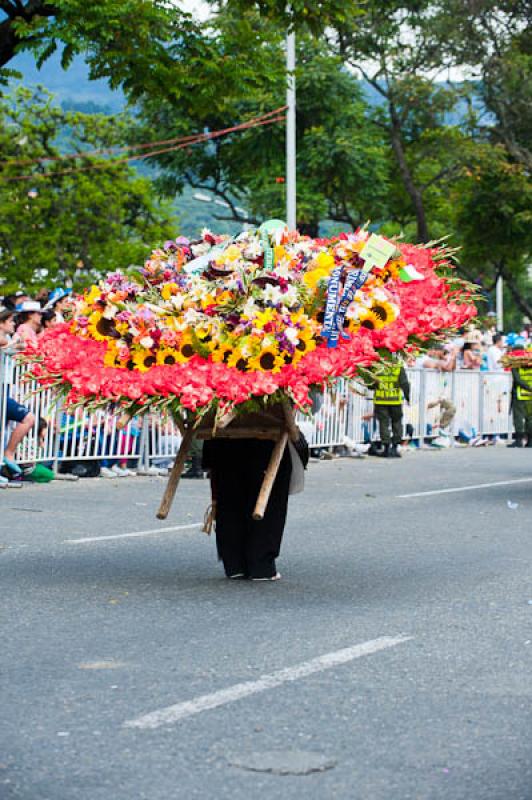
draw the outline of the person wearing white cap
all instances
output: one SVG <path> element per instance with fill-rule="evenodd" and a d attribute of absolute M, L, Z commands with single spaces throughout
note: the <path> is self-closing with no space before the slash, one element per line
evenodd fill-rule
<path fill-rule="evenodd" d="M 30 343 L 37 345 L 38 340 L 37 335 L 40 331 L 41 325 L 42 310 L 40 305 L 37 301 L 29 300 L 17 305 L 17 325 L 15 337 L 15 341 L 21 341 L 25 344 Z"/>

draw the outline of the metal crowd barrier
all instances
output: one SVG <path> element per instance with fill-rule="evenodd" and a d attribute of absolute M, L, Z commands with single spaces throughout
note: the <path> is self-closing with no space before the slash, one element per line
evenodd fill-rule
<path fill-rule="evenodd" d="M 16 460 L 20 463 L 46 462 L 57 470 L 60 461 L 87 460 L 129 460 L 146 467 L 154 463 L 170 462 L 177 451 L 181 438 L 177 428 L 170 419 L 150 414 L 130 421 L 123 430 L 117 425 L 118 417 L 108 412 L 99 411 L 91 413 L 78 409 L 73 413 L 66 413 L 49 390 L 36 391 L 37 386 L 25 377 L 25 368 L 0 352 L 0 464 L 12 426 L 6 421 L 6 400 L 8 395 L 26 406 L 35 417 L 33 429 L 17 450 Z M 453 437 L 463 430 L 476 435 L 510 435 L 513 431 L 510 414 L 511 375 L 501 372 L 464 371 L 444 372 L 422 369 L 407 369 L 412 391 L 410 404 L 404 406 L 404 425 L 410 425 L 412 438 L 422 441 L 437 434 L 441 410 L 437 402 L 443 398 L 451 401 L 456 409 L 456 415 L 446 430 Z M 376 438 L 371 393 L 362 384 L 341 380 L 316 398 L 313 416 L 300 415 L 299 421 L 312 448 L 328 448 L 344 444 L 347 439 L 356 444 Z M 47 425 L 39 440 L 39 424 L 44 419 Z"/>

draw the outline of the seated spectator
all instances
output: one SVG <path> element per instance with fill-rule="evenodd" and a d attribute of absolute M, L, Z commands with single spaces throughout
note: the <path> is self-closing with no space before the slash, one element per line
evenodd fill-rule
<path fill-rule="evenodd" d="M 11 398 L 9 394 L 5 394 L 6 407 L 5 412 L 5 421 L 16 422 L 15 426 L 10 436 L 4 451 L 4 464 L 0 466 L 3 475 L 8 478 L 21 475 L 21 469 L 15 462 L 15 450 L 32 428 L 35 422 L 34 415 L 23 405 Z M 4 306 L 0 306 L 0 349 L 10 355 L 18 349 L 16 343 L 13 344 L 12 336 L 14 329 L 14 312 Z M 6 376 L 0 376 L 3 381 L 7 384 Z"/>
<path fill-rule="evenodd" d="M 439 344 L 433 347 L 425 354 L 417 359 L 415 364 L 416 368 L 435 369 L 442 371 L 453 371 L 456 367 L 456 362 L 457 352 L 451 343 L 443 345 Z"/>
<path fill-rule="evenodd" d="M 41 334 L 46 330 L 58 324 L 58 323 L 55 311 L 52 309 L 43 311 L 41 319 Z"/>
<path fill-rule="evenodd" d="M 25 301 L 21 304 L 17 306 L 16 326 L 15 341 L 22 341 L 24 344 L 29 343 L 37 345 L 38 341 L 38 334 L 41 329 L 42 310 L 38 302 L 29 300 L 31 301 Z"/>
<path fill-rule="evenodd" d="M 465 342 L 462 351 L 462 356 L 460 369 L 467 370 L 479 370 L 482 363 L 482 351 L 480 343 Z"/>

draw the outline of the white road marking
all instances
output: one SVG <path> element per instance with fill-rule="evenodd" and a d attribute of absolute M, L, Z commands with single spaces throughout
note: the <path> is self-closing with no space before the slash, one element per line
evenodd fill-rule
<path fill-rule="evenodd" d="M 492 487 L 509 485 L 530 482 L 532 482 L 532 477 L 505 481 L 501 481 L 489 483 L 459 487 L 427 491 L 400 495 L 396 496 L 398 498 L 408 498 L 442 494 L 460 492 Z"/>
<path fill-rule="evenodd" d="M 200 528 L 203 523 L 192 523 L 184 525 L 165 527 L 128 533 L 93 537 L 88 537 L 64 540 L 64 543 L 73 544 L 82 544 L 103 541 L 142 537 L 162 533 L 186 530 Z"/>
<path fill-rule="evenodd" d="M 172 724 L 187 717 L 233 702 L 257 693 L 275 688 L 287 682 L 291 682 L 377 652 L 411 640 L 409 636 L 389 637 L 385 636 L 326 654 L 294 666 L 283 669 L 261 676 L 258 680 L 243 682 L 216 692 L 200 696 L 194 699 L 166 707 L 125 722 L 123 727 L 145 729 L 154 729 L 164 725 Z"/>

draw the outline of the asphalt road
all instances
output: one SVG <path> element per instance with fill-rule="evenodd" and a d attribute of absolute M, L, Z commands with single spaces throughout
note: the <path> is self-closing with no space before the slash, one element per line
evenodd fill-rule
<path fill-rule="evenodd" d="M 270 584 L 225 581 L 216 559 L 214 542 L 195 528 L 181 528 L 201 521 L 207 502 L 207 482 L 183 482 L 169 520 L 159 523 L 154 514 L 164 487 L 163 479 L 139 478 L 32 486 L 0 492 L 0 591 L 2 639 L 0 654 L 0 800 L 174 800 L 178 798 L 343 798 L 355 800 L 532 800 L 532 451 L 498 448 L 410 453 L 401 460 L 339 460 L 311 465 L 305 494 L 292 499 L 280 568 L 284 580 Z M 404 497 L 411 494 L 491 484 L 470 490 Z"/>

